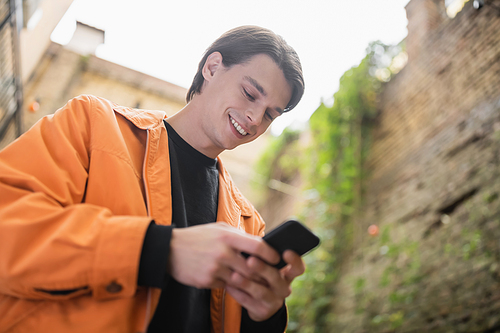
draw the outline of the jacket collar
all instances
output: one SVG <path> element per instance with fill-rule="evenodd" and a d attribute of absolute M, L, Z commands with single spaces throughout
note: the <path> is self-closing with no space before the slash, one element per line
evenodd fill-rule
<path fill-rule="evenodd" d="M 130 121 L 137 127 L 144 130 L 157 127 L 158 126 L 163 126 L 163 119 L 167 118 L 165 111 L 151 110 L 137 109 L 115 105 L 113 107 L 114 111 L 120 114 Z M 241 215 L 248 217 L 253 215 L 253 206 L 247 201 L 236 187 L 233 182 L 230 175 L 224 166 L 220 157 L 217 157 L 218 161 L 219 177 L 219 187 L 229 194 L 230 204 L 234 205 L 236 210 L 241 211 Z M 219 201 L 224 199 L 219 196 Z M 221 206 L 221 202 L 219 202 L 219 207 Z"/>
<path fill-rule="evenodd" d="M 155 127 L 159 126 L 163 126 L 162 121 L 167 117 L 165 111 L 152 110 L 136 109 L 128 107 L 121 106 L 113 105 L 113 110 L 123 116 L 130 121 L 137 127 L 144 130 Z"/>

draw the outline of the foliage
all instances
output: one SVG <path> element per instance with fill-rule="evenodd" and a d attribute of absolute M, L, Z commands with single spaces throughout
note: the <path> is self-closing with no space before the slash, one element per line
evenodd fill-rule
<path fill-rule="evenodd" d="M 329 107 L 322 102 L 309 121 L 311 141 L 305 151 L 298 151 L 306 157 L 300 160 L 308 162 L 297 162 L 297 149 L 293 149 L 295 156 L 288 156 L 288 160 L 296 161 L 292 168 L 298 169 L 302 177 L 308 202 L 301 213 L 301 217 L 314 227 L 322 241 L 320 248 L 304 258 L 307 266 L 307 272 L 294 281 L 292 296 L 288 300 L 290 315 L 289 332 L 330 332 L 335 322 L 332 310 L 336 287 L 344 261 L 351 252 L 353 240 L 353 222 L 362 197 L 362 182 L 366 175 L 364 164 L 369 148 L 370 127 L 375 122 L 377 113 L 377 94 L 381 86 L 381 81 L 389 81 L 392 72 L 396 72 L 395 67 L 391 68 L 392 60 L 400 55 L 401 48 L 374 42 L 368 47 L 366 56 L 357 67 L 353 67 L 344 74 L 340 80 L 339 90 L 334 94 L 334 103 Z M 284 147 L 289 146 L 291 141 L 298 138 L 297 133 L 285 132 L 268 150 L 259 163 L 260 174 L 264 176 L 264 183 L 273 178 L 271 172 L 275 173 L 277 168 L 286 168 L 286 156 Z M 364 287 L 365 280 L 358 280 L 354 286 L 358 294 Z M 389 319 L 397 326 L 401 319 L 402 315 L 398 313 Z M 272 171 L 264 172 L 265 167 Z"/>
<path fill-rule="evenodd" d="M 288 129 L 283 130 L 283 134 L 278 137 L 273 138 L 265 151 L 257 162 L 254 169 L 255 173 L 252 182 L 253 189 L 260 197 L 260 202 L 255 203 L 258 207 L 269 202 L 269 197 L 273 195 L 267 189 L 276 189 L 276 183 L 281 184 L 289 184 L 297 175 L 300 172 L 302 160 L 296 158 L 300 153 L 301 148 L 298 144 L 298 140 L 300 132 Z"/>
<path fill-rule="evenodd" d="M 296 157 L 290 152 L 296 147 L 290 147 L 296 145 L 300 132 L 286 128 L 280 136 L 272 139 L 266 150 L 257 162 L 255 170 L 258 175 L 258 179 L 254 179 L 255 185 L 267 183 L 270 179 L 275 179 L 286 182 L 291 175 L 299 168 Z"/>
<path fill-rule="evenodd" d="M 289 332 L 320 332 L 329 331 L 335 321 L 331 309 L 335 294 L 335 288 L 339 277 L 343 262 L 350 250 L 352 243 L 353 216 L 360 202 L 363 173 L 363 165 L 368 149 L 369 128 L 376 115 L 376 103 L 377 91 L 380 86 L 379 80 L 369 74 L 374 52 L 372 51 L 363 60 L 358 67 L 352 68 L 341 77 L 338 92 L 334 94 L 334 102 L 331 108 L 322 103 L 312 116 L 309 122 L 312 140 L 308 153 L 309 164 L 305 172 L 308 187 L 317 191 L 317 199 L 312 201 L 303 213 L 308 221 L 315 220 L 315 230 L 319 233 L 322 240 L 321 248 L 307 258 L 308 270 L 300 280 L 295 283 L 293 296 L 289 300 L 291 324 Z M 363 283 L 360 279 L 355 286 L 362 289 Z"/>

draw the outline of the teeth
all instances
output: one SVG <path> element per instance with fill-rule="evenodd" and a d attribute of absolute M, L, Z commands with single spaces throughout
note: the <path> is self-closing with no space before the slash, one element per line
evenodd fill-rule
<path fill-rule="evenodd" d="M 232 123 L 235 128 L 240 134 L 244 136 L 247 135 L 247 132 L 243 130 L 241 126 L 231 117 L 231 119 L 230 117 Z"/>

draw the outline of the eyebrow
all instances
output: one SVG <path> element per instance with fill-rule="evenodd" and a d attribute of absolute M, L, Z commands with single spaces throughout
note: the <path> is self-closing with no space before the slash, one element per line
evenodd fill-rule
<path fill-rule="evenodd" d="M 256 88 L 262 95 L 267 96 L 267 94 L 263 87 L 259 84 L 256 80 L 249 76 L 245 76 L 244 79 L 246 80 Z M 280 115 L 284 113 L 283 112 L 285 111 L 278 107 L 275 108 L 275 109 Z"/>
<path fill-rule="evenodd" d="M 262 95 L 267 96 L 267 94 L 263 88 L 256 80 L 249 76 L 245 76 L 244 79 L 251 83 Z"/>

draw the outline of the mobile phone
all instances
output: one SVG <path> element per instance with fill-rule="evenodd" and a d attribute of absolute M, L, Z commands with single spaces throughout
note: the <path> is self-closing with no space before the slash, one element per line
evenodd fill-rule
<path fill-rule="evenodd" d="M 283 223 L 264 236 L 263 239 L 282 256 L 284 251 L 288 249 L 292 250 L 301 256 L 306 254 L 319 245 L 320 241 L 318 237 L 304 225 L 296 220 L 292 219 Z M 273 266 L 279 269 L 287 265 L 281 257 L 280 262 Z M 250 256 L 247 253 L 242 253 L 246 257 Z"/>

